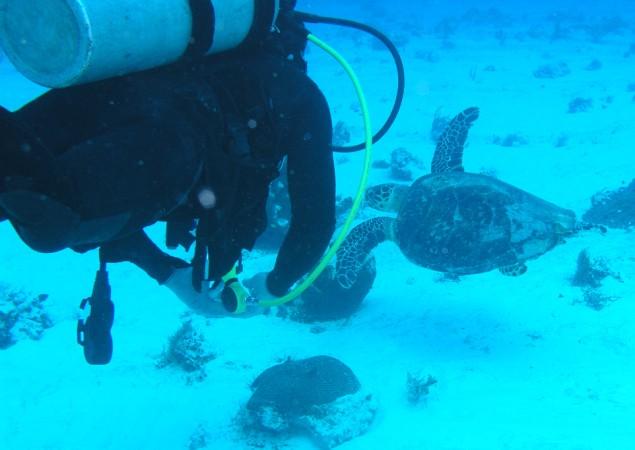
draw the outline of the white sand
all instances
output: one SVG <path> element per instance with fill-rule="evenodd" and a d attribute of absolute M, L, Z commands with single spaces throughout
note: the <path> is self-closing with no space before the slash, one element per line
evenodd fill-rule
<path fill-rule="evenodd" d="M 158 286 L 130 264 L 111 265 L 110 272 L 116 309 L 114 360 L 107 367 L 88 367 L 74 342 L 76 306 L 90 291 L 97 264 L 97 254 L 36 254 L 23 245 L 6 222 L 0 225 L 0 281 L 36 294 L 49 293 L 48 308 L 56 323 L 40 341 L 22 341 L 0 354 L 0 448 L 10 450 L 187 449 L 191 435 L 201 428 L 207 436 L 208 449 L 252 449 L 237 433 L 232 418 L 250 394 L 248 385 L 258 373 L 283 358 L 330 354 L 347 363 L 380 402 L 380 412 L 369 434 L 343 445 L 341 449 L 635 449 L 635 248 L 632 233 L 612 230 L 604 236 L 587 231 L 529 264 L 529 271 L 520 278 L 507 278 L 495 272 L 463 278 L 459 283 L 439 282 L 439 274 L 410 265 L 391 243 L 376 250 L 379 276 L 362 309 L 348 321 L 328 324 L 323 334 L 310 333 L 312 327 L 273 317 L 194 319 L 219 357 L 206 365 L 207 379 L 189 386 L 178 369 L 155 369 L 157 358 L 187 311 L 168 291 Z M 455 49 L 441 49 L 441 39 L 431 34 L 413 35 L 415 18 L 405 12 L 377 16 L 372 8 L 344 10 L 330 2 L 318 10 L 316 0 L 304 8 L 372 21 L 390 35 L 408 38 L 401 48 L 408 71 L 405 106 L 391 133 L 376 148 L 376 159 L 388 159 L 393 148 L 404 147 L 419 156 L 428 168 L 434 147 L 428 134 L 437 107 L 447 116 L 473 105 L 481 107 L 481 117 L 471 131 L 464 164 L 469 171 L 494 170 L 500 178 L 582 215 L 595 191 L 628 183 L 635 173 L 633 103 L 625 86 L 635 81 L 632 59 L 622 57 L 633 39 L 633 32 L 595 44 L 579 36 L 550 43 L 545 39 L 510 40 L 502 47 L 494 37 L 495 28 L 468 28 L 452 38 Z M 389 58 L 365 37 L 322 27 L 312 27 L 353 61 L 367 90 L 376 126 L 383 120 L 392 99 L 394 78 Z M 311 72 L 330 100 L 335 120 L 344 120 L 360 136 L 354 96 L 348 82 L 334 63 L 311 49 Z M 578 253 L 585 248 L 621 275 L 622 282 L 607 278 L 600 292 L 617 299 L 600 312 L 581 304 L 582 291 L 570 285 Z M 5 61 L 0 64 L 0 104 L 12 110 L 42 91 L 14 74 Z M 406 399 L 406 372 L 429 373 L 438 380 L 424 405 L 411 406 Z M 338 165 L 338 190 L 348 196 L 355 188 L 362 157 L 355 155 Z M 558 79 L 535 79 L 531 73 L 542 64 L 567 62 L 572 74 Z M 594 98 L 594 108 L 588 112 L 567 115 L 568 102 L 576 96 Z M 528 144 L 514 148 L 493 145 L 493 135 L 522 134 Z M 268 270 L 272 257 L 248 259 L 249 270 Z M 429 63 L 415 56 L 421 51 L 437 53 L 439 62 Z M 596 57 L 604 67 L 593 73 L 582 69 Z M 291 440 L 287 448 L 312 448 L 306 440 Z M 373 170 L 371 183 L 388 180 L 384 171 Z M 569 138 L 566 146 L 556 148 L 553 143 L 564 132 Z M 613 95 L 613 102 L 602 109 L 602 99 Z M 161 228 L 151 230 L 161 243 Z"/>

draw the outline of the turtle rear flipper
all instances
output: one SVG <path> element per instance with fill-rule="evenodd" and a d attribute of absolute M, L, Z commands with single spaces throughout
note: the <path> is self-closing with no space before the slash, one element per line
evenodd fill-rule
<path fill-rule="evenodd" d="M 464 172 L 462 161 L 464 148 L 469 129 L 473 123 L 479 116 L 479 109 L 475 107 L 471 107 L 458 114 L 448 125 L 438 141 L 431 165 L 431 173 L 435 174 L 449 172 Z"/>
<path fill-rule="evenodd" d="M 500 273 L 506 276 L 514 277 L 519 276 L 527 272 L 527 266 L 523 263 L 517 263 L 508 266 L 500 267 L 499 269 Z"/>

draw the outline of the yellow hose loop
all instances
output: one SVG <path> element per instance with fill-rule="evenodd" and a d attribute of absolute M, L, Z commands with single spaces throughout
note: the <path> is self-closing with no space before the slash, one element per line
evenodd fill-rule
<path fill-rule="evenodd" d="M 365 143 L 365 159 L 357 193 L 350 212 L 342 228 L 335 241 L 312 272 L 290 292 L 280 298 L 270 299 L 259 301 L 259 305 L 263 307 L 279 306 L 293 300 L 303 293 L 319 276 L 328 265 L 340 247 L 349 231 L 363 200 L 372 162 L 372 130 L 368 105 L 360 82 L 350 64 L 334 49 L 314 35 L 308 34 L 307 39 L 328 53 L 341 65 L 353 83 L 361 108 L 364 123 Z"/>

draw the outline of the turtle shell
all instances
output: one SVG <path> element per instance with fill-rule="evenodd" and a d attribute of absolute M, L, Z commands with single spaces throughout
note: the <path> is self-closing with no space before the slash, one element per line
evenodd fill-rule
<path fill-rule="evenodd" d="M 484 272 L 495 268 L 509 266 L 539 256 L 555 246 L 563 234 L 575 230 L 575 216 L 572 211 L 566 210 L 489 176 L 459 172 L 450 172 L 424 176 L 412 184 L 399 209 L 395 225 L 395 238 L 405 256 L 414 263 L 434 270 L 458 274 L 468 274 Z"/>

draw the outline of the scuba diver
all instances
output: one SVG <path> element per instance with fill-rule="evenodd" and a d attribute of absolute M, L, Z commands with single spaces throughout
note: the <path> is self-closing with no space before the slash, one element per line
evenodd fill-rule
<path fill-rule="evenodd" d="M 267 225 L 266 205 L 270 183 L 278 176 L 283 159 L 286 163 L 291 210 L 290 227 L 279 250 L 273 270 L 251 278 L 252 295 L 257 298 L 280 298 L 319 262 L 329 244 L 335 225 L 335 177 L 331 143 L 332 125 L 328 104 L 319 88 L 307 75 L 307 64 L 303 56 L 308 36 L 301 16 L 294 11 L 296 1 L 241 0 L 254 9 L 243 22 L 236 12 L 218 2 L 189 0 L 191 19 L 185 45 L 176 51 L 177 59 L 166 55 L 129 67 L 110 67 L 140 59 L 129 52 L 127 61 L 108 64 L 117 43 L 107 42 L 108 55 L 94 51 L 95 61 L 85 61 L 76 72 L 50 64 L 38 73 L 31 66 L 51 48 L 44 48 L 41 55 L 21 54 L 12 59 L 26 76 L 54 88 L 12 113 L 0 107 L 0 221 L 8 220 L 24 243 L 37 252 L 54 252 L 69 248 L 82 253 L 98 248 L 100 263 L 92 296 L 82 302 L 82 308 L 90 303 L 90 315 L 78 324 L 78 340 L 89 364 L 109 363 L 113 349 L 110 334 L 114 313 L 106 269 L 107 263 L 132 262 L 174 293 L 193 310 L 215 316 L 224 312 L 222 302 L 210 300 L 210 289 L 233 282 L 243 250 L 250 250 Z M 166 222 L 166 247 L 195 247 L 191 263 L 164 253 L 145 233 L 144 228 L 159 221 Z M 0 29 L 0 38 L 7 54 L 15 56 L 16 51 Z M 242 32 L 227 32 L 227 24 L 236 22 Z M 174 30 L 158 29 L 153 32 L 169 34 Z M 156 60 L 172 60 L 169 64 L 157 64 Z M 97 45 L 100 33 L 92 30 Z M 178 12 L 170 11 L 171 24 Z"/>
<path fill-rule="evenodd" d="M 261 40 L 233 53 L 205 58 L 185 58 L 172 65 L 50 91 L 11 114 L 5 110 L 0 113 L 1 163 L 0 207 L 24 242 L 36 251 L 51 252 L 69 248 L 82 252 L 99 247 L 102 262 L 132 261 L 160 283 L 167 283 L 186 303 L 197 297 L 204 279 L 218 282 L 240 258 L 241 250 L 250 249 L 266 225 L 265 208 L 269 183 L 278 176 L 278 165 L 287 157 L 290 195 L 293 203 L 292 224 L 265 285 L 269 295 L 281 296 L 321 258 L 333 231 L 335 186 L 331 144 L 331 120 L 328 106 L 318 87 L 308 78 L 302 54 L 306 40 L 290 37 L 288 30 L 265 35 Z M 170 245 L 197 243 L 193 265 L 167 255 L 151 242 L 142 229 L 159 220 L 168 222 Z M 195 238 L 188 237 L 192 219 L 198 219 Z M 202 273 L 209 254 L 208 274 Z M 181 284 L 187 275 L 193 282 Z"/>

